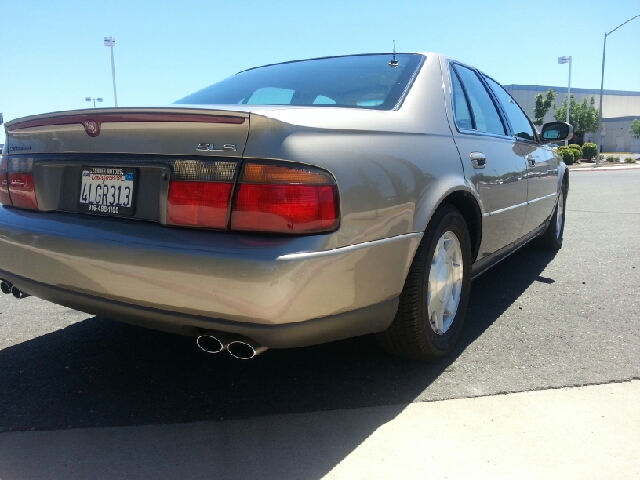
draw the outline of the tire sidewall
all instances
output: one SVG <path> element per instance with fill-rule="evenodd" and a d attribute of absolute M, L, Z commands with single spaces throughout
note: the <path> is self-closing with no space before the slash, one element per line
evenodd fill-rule
<path fill-rule="evenodd" d="M 566 223 L 566 208 L 567 196 L 566 191 L 564 185 L 560 190 L 560 194 L 562 197 L 562 224 L 559 236 L 556 232 L 557 218 L 559 211 L 559 202 L 556 203 L 556 207 L 555 212 L 553 218 L 553 229 L 556 239 L 557 247 L 558 249 L 562 247 L 563 240 L 563 236 Z"/>
<path fill-rule="evenodd" d="M 442 218 L 434 228 L 427 230 L 428 247 L 427 254 L 423 259 L 420 279 L 422 287 L 422 293 L 418 300 L 417 311 L 420 321 L 419 326 L 424 342 L 420 342 L 430 356 L 441 357 L 447 354 L 455 345 L 462 331 L 470 293 L 471 257 L 471 248 L 468 230 L 463 217 L 454 207 L 448 207 Z M 456 314 L 450 327 L 444 334 L 438 335 L 431 327 L 428 314 L 427 295 L 429 275 L 432 261 L 438 241 L 446 231 L 451 231 L 457 238 L 461 247 L 463 266 L 463 276 L 459 303 Z"/>

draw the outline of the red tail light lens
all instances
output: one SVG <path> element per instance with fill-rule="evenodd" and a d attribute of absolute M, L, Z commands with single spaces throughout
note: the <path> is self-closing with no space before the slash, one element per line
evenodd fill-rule
<path fill-rule="evenodd" d="M 15 156 L 17 157 L 10 157 L 7 166 L 7 175 L 9 198 L 12 204 L 17 207 L 36 210 L 38 209 L 34 180 L 32 172 L 34 159 L 30 157 Z"/>
<path fill-rule="evenodd" d="M 323 170 L 298 164 L 288 164 L 284 162 L 246 162 L 236 183 L 237 162 L 221 161 L 179 160 L 174 163 L 168 194 L 167 225 L 222 229 L 293 234 L 325 232 L 335 230 L 339 223 L 339 198 L 334 178 Z"/>
<path fill-rule="evenodd" d="M 177 160 L 174 163 L 172 177 L 169 186 L 167 214 L 167 224 L 194 227 L 222 229 L 227 228 L 228 218 L 228 209 L 237 166 L 237 162 L 223 161 Z"/>
<path fill-rule="evenodd" d="M 10 205 L 12 204 L 10 196 L 9 197 L 8 182 L 7 165 L 8 161 L 7 157 L 3 156 L 0 159 L 0 204 L 6 205 Z"/>
<path fill-rule="evenodd" d="M 38 210 L 38 205 L 32 173 L 9 173 L 8 176 L 9 189 L 12 202 L 14 206 L 22 208 Z"/>
<path fill-rule="evenodd" d="M 235 230 L 252 230 L 283 233 L 306 233 L 333 230 L 337 225 L 337 218 L 334 186 L 283 185 L 255 184 L 240 184 L 238 190 L 237 200 L 232 211 L 231 228 Z"/>
<path fill-rule="evenodd" d="M 230 196 L 233 184 L 229 183 L 194 181 L 172 181 L 169 186 L 167 220 L 167 224 L 198 227 L 217 228 L 226 228 L 227 222 L 227 215 Z"/>
<path fill-rule="evenodd" d="M 334 230 L 338 225 L 339 221 L 337 188 L 334 180 L 328 173 L 309 167 L 248 163 L 245 167 L 237 189 L 237 195 L 232 209 L 231 220 L 231 229 L 283 233 L 311 233 Z"/>

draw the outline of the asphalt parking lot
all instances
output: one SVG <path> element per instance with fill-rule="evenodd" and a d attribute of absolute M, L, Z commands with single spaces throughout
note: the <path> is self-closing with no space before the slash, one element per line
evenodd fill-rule
<path fill-rule="evenodd" d="M 9 296 L 0 297 L 0 428 L 1 432 L 167 424 L 200 421 L 219 421 L 302 412 L 345 411 L 362 407 L 398 406 L 376 420 L 380 425 L 411 403 L 616 382 L 640 378 L 640 205 L 637 201 L 640 170 L 596 172 L 572 172 L 564 247 L 556 254 L 525 247 L 474 282 L 466 330 L 454 354 L 436 364 L 424 365 L 391 357 L 380 351 L 370 336 L 306 348 L 269 351 L 251 361 L 237 361 L 227 355 L 208 355 L 198 350 L 193 339 L 156 332 L 85 315 L 33 298 L 17 300 Z M 361 436 L 365 439 L 373 427 L 368 423 Z"/>

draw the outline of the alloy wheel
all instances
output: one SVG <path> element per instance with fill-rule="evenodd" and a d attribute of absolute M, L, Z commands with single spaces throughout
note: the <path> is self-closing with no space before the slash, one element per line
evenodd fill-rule
<path fill-rule="evenodd" d="M 460 302 L 464 267 L 461 247 L 458 239 L 452 231 L 446 231 L 438 240 L 434 251 L 429 274 L 427 293 L 427 310 L 430 326 L 436 334 L 443 335 L 452 325 Z"/>

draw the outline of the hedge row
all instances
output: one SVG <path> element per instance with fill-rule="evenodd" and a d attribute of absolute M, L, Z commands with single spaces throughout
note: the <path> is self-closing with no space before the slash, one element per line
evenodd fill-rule
<path fill-rule="evenodd" d="M 560 146 L 557 151 L 562 156 L 564 163 L 568 165 L 572 165 L 576 161 L 581 158 L 581 153 L 570 145 L 571 146 Z"/>

